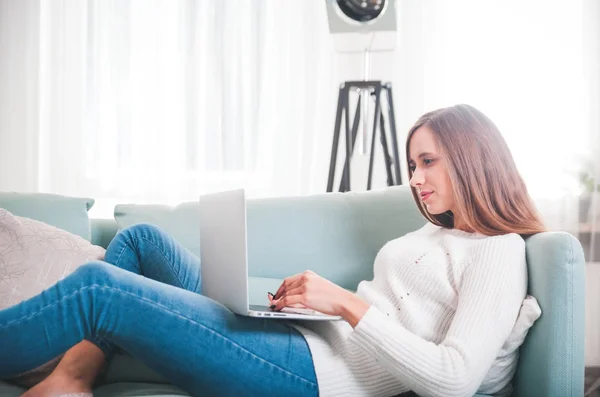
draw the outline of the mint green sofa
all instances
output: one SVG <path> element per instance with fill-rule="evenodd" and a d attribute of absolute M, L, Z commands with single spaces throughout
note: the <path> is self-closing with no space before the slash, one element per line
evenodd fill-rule
<path fill-rule="evenodd" d="M 248 201 L 248 240 L 251 303 L 263 303 L 265 291 L 276 289 L 282 278 L 309 268 L 347 289 L 355 289 L 360 280 L 372 278 L 372 263 L 379 248 L 388 241 L 422 226 L 425 221 L 417 210 L 408 187 L 395 187 L 371 192 L 330 193 L 302 197 L 257 199 Z M 584 259 L 581 245 L 572 235 L 562 232 L 549 232 L 530 237 L 527 242 L 527 258 L 529 269 L 529 290 L 538 300 L 543 313 L 531 330 L 521 350 L 521 357 L 514 381 L 515 397 L 579 397 L 583 395 L 584 377 Z M 88 219 L 87 210 L 94 204 L 92 199 L 71 198 L 49 195 L 0 193 L 0 206 L 16 214 L 39 219 L 88 238 L 94 243 L 106 247 L 118 229 L 140 222 L 149 222 L 162 227 L 196 254 L 200 253 L 199 238 L 200 228 L 195 203 L 185 203 L 173 208 L 161 206 L 121 205 L 115 206 L 115 220 Z M 98 381 L 94 396 L 169 396 L 188 395 L 127 354 L 119 354 L 111 362 L 106 372 Z M 0 381 L 0 396 L 18 396 L 23 390 Z"/>

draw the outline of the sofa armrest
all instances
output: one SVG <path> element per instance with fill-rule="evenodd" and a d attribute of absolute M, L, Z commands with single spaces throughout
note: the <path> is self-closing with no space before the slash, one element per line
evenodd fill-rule
<path fill-rule="evenodd" d="M 531 329 L 520 351 L 520 360 L 514 380 L 514 396 L 546 396 L 583 396 L 585 363 L 584 350 L 585 328 L 585 261 L 582 247 L 578 240 L 570 234 L 563 232 L 548 232 L 535 235 L 527 239 L 527 259 L 529 274 L 529 293 L 538 299 L 543 314 Z"/>

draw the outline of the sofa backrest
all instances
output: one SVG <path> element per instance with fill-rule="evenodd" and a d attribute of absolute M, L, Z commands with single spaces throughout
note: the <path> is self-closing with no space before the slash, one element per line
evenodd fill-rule
<path fill-rule="evenodd" d="M 250 199 L 247 204 L 248 254 L 249 273 L 251 277 L 282 279 L 290 275 L 309 269 L 348 289 L 354 289 L 361 280 L 372 278 L 373 261 L 378 251 L 386 242 L 423 226 L 426 222 L 417 209 L 408 186 L 399 186 L 374 191 L 319 194 L 309 196 Z M 116 221 L 92 219 L 92 243 L 106 246 L 118 228 L 123 228 L 139 222 L 153 223 L 163 228 L 194 253 L 199 256 L 199 235 L 201 228 L 197 215 L 197 203 L 184 203 L 174 208 L 151 205 L 116 205 L 115 210 Z M 225 250 L 227 242 L 222 242 Z"/>
<path fill-rule="evenodd" d="M 408 187 L 397 187 L 378 191 L 325 194 L 285 199 L 277 198 L 256 200 L 248 203 L 248 238 L 249 272 L 251 276 L 283 278 L 310 269 L 345 288 L 354 289 L 361 280 L 372 279 L 374 258 L 382 246 L 387 242 L 425 225 L 425 220 L 416 207 Z"/>

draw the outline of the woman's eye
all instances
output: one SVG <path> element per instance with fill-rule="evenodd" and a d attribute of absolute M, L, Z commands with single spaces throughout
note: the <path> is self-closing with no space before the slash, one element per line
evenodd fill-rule
<path fill-rule="evenodd" d="M 432 163 L 434 161 L 431 159 L 424 159 L 424 161 L 423 161 L 425 165 L 428 165 Z"/>
<path fill-rule="evenodd" d="M 414 172 L 416 170 L 416 166 L 409 166 L 409 170 L 412 172 Z"/>

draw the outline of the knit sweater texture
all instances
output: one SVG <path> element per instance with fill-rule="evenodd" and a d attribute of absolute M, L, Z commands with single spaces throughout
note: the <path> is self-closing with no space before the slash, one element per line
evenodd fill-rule
<path fill-rule="evenodd" d="M 340 396 L 392 396 L 411 390 L 421 396 L 471 396 L 476 393 L 503 394 L 508 392 L 517 362 L 516 356 L 504 361 L 496 359 L 516 320 L 527 290 L 527 272 L 524 240 L 517 234 L 490 236 L 439 227 L 429 223 L 420 229 L 386 243 L 375 257 L 373 279 L 359 283 L 356 294 L 371 306 L 354 329 L 346 321 L 298 322 L 293 324 L 307 340 L 313 359 L 321 397 Z"/>

